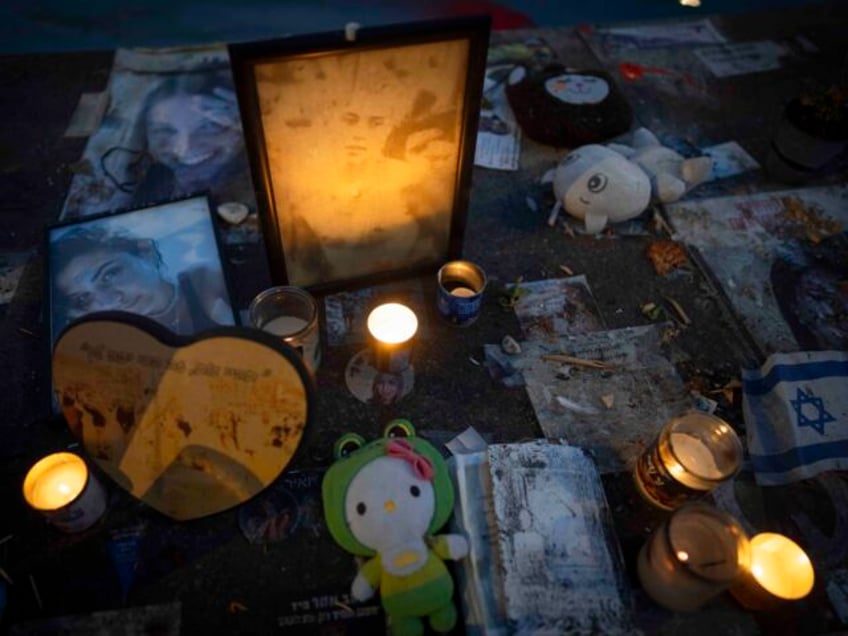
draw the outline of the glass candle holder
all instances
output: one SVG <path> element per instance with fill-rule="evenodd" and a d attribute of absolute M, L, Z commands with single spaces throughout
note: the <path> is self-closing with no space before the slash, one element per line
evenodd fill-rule
<path fill-rule="evenodd" d="M 298 351 L 308 369 L 314 374 L 320 365 L 321 357 L 319 314 L 318 304 L 312 295 L 300 288 L 291 286 L 277 286 L 263 291 L 254 298 L 249 307 L 249 319 L 252 326 L 277 336 Z"/>
<path fill-rule="evenodd" d="M 691 611 L 699 608 L 732 585 L 747 567 L 750 559 L 749 541 L 741 525 L 731 516 L 706 503 L 692 502 L 680 507 L 656 530 L 641 548 L 637 561 L 638 576 L 645 592 L 659 604 L 674 611 Z"/>
<path fill-rule="evenodd" d="M 415 336 L 418 326 L 417 316 L 410 308 L 398 303 L 386 303 L 377 307 L 370 312 L 367 319 L 367 325 L 372 365 L 380 372 L 400 373 L 404 371 L 410 366 Z"/>
<path fill-rule="evenodd" d="M 40 513 L 53 525 L 63 531 L 71 533 L 86 530 L 99 520 L 106 508 L 106 499 L 103 487 L 90 471 L 82 458 L 70 452 L 58 452 L 44 457 L 32 466 L 25 477 L 23 485 L 23 494 L 28 505 Z"/>
<path fill-rule="evenodd" d="M 809 558 L 802 548 L 789 538 L 776 533 L 759 533 L 750 540 L 751 552 L 750 565 L 730 590 L 733 596 L 745 607 L 756 610 L 763 610 L 775 608 L 783 602 L 798 600 L 808 595 L 813 588 L 815 575 L 813 566 Z"/>
<path fill-rule="evenodd" d="M 639 457 L 634 468 L 633 477 L 638 490 L 647 501 L 661 509 L 672 510 L 686 502 L 701 498 L 721 483 L 735 476 L 741 467 L 743 452 L 741 441 L 729 424 L 720 418 L 706 413 L 693 411 L 673 419 L 665 425 L 651 445 Z"/>

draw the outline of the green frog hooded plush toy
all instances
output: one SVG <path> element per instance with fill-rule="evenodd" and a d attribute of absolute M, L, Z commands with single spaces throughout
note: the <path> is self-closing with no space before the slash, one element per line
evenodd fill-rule
<path fill-rule="evenodd" d="M 449 632 L 456 623 L 457 611 L 453 601 L 453 581 L 443 559 L 461 559 L 469 552 L 466 538 L 456 534 L 435 534 L 447 521 L 453 509 L 454 493 L 447 466 L 437 449 L 425 440 L 415 437 L 414 427 L 406 420 L 393 420 L 386 428 L 383 438 L 368 443 L 359 435 L 349 432 L 336 442 L 334 450 L 336 460 L 323 478 L 322 489 L 325 519 L 331 534 L 339 545 L 355 555 L 367 558 L 353 581 L 351 594 L 357 601 L 365 601 L 378 591 L 393 635 L 422 635 L 425 617 L 436 632 Z"/>

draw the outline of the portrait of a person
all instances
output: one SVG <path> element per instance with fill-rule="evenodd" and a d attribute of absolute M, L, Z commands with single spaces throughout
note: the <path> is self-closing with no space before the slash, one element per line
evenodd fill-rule
<path fill-rule="evenodd" d="M 128 144 L 109 148 L 100 159 L 104 172 L 116 187 L 132 193 L 131 206 L 160 203 L 172 199 L 210 190 L 219 201 L 249 201 L 250 181 L 236 96 L 229 72 L 200 72 L 176 74 L 163 80 L 147 95 L 137 116 Z"/>
<path fill-rule="evenodd" d="M 382 405 L 390 405 L 399 401 L 404 394 L 404 382 L 403 377 L 400 373 L 383 372 L 379 372 L 375 375 L 372 387 L 372 395 L 368 403 Z"/>
<path fill-rule="evenodd" d="M 843 232 L 829 237 L 814 245 L 799 244 L 788 250 L 772 264 L 770 275 L 771 286 L 781 312 L 801 350 L 842 350 L 848 348 L 848 233 Z"/>
<path fill-rule="evenodd" d="M 447 251 L 459 159 L 467 41 L 411 45 L 390 51 L 349 52 L 326 59 L 281 61 L 257 66 L 257 84 L 275 205 L 289 279 L 306 286 L 432 262 Z"/>
<path fill-rule="evenodd" d="M 54 337 L 72 320 L 96 311 L 124 311 L 149 317 L 178 334 L 191 334 L 220 325 L 234 324 L 234 317 L 224 279 L 220 271 L 201 264 L 170 273 L 155 240 L 112 231 L 102 227 L 81 227 L 70 229 L 50 243 L 51 301 Z"/>

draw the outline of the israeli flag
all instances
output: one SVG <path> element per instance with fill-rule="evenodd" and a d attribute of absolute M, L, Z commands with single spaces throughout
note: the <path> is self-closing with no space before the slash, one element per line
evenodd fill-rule
<path fill-rule="evenodd" d="M 848 469 L 848 351 L 823 351 L 773 354 L 760 369 L 743 370 L 743 410 L 747 431 L 748 448 L 757 483 L 764 486 L 779 485 L 813 477 L 823 471 Z"/>

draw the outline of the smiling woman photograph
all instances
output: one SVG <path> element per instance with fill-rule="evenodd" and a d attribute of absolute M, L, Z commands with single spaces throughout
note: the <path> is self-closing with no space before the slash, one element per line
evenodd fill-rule
<path fill-rule="evenodd" d="M 177 334 L 193 334 L 215 326 L 235 324 L 230 297 L 218 256 L 217 245 L 205 197 L 201 197 L 132 212 L 97 218 L 51 229 L 49 255 L 52 335 L 54 340 L 65 326 L 75 319 L 96 311 L 123 311 L 150 317 Z"/>
<path fill-rule="evenodd" d="M 90 135 L 82 159 L 87 168 L 75 174 L 61 217 L 65 219 L 89 216 L 114 210 L 157 204 L 208 191 L 216 203 L 236 201 L 255 209 L 239 111 L 225 48 L 219 46 L 169 53 L 121 49 L 117 51 L 108 89 L 108 106 L 97 129 Z"/>
<path fill-rule="evenodd" d="M 148 97 L 137 121 L 137 142 L 144 159 L 135 164 L 139 172 L 133 198 L 135 204 L 157 203 L 178 196 L 188 195 L 212 188 L 220 195 L 227 194 L 226 200 L 234 198 L 236 185 L 243 181 L 244 172 L 243 141 L 236 98 L 228 73 L 198 73 L 174 76 L 163 81 Z"/>

